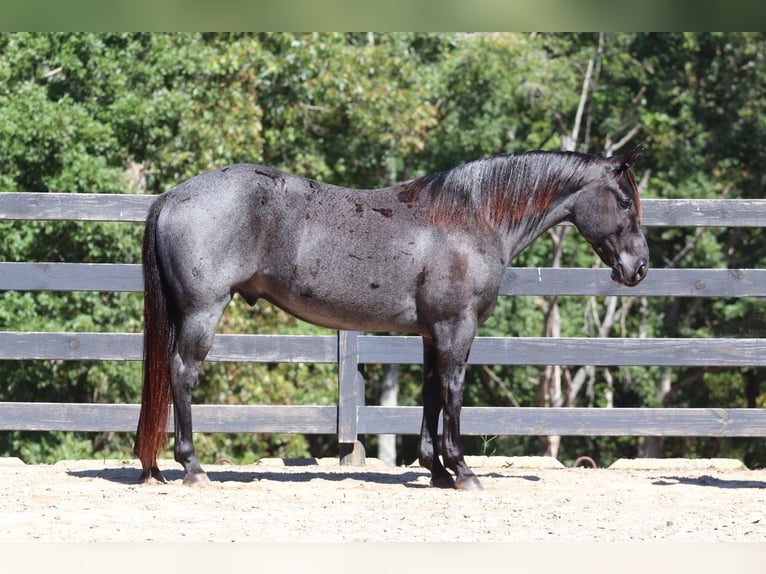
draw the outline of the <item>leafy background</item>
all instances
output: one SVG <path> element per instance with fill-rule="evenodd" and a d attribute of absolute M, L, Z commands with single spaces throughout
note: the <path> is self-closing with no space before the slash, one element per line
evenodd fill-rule
<path fill-rule="evenodd" d="M 0 191 L 159 193 L 200 172 L 234 162 L 258 162 L 341 185 L 374 188 L 492 154 L 537 149 L 568 149 L 614 154 L 640 142 L 647 150 L 635 170 L 645 198 L 762 198 L 766 179 L 766 35 L 759 33 L 440 33 L 209 33 L 5 33 L 0 36 Z M 766 407 L 762 368 L 549 368 L 471 367 L 467 376 L 466 404 L 728 407 Z M 482 335 L 647 336 L 665 337 L 764 336 L 766 312 L 762 298 L 725 299 L 577 297 L 503 297 Z M 620 456 L 734 456 L 754 468 L 766 464 L 766 447 L 762 440 L 701 438 L 479 437 L 465 439 L 468 453 L 551 454 L 566 462 L 586 453 L 605 465 Z M 141 364 L 111 362 L 3 361 L 0 365 L 0 401 L 139 402 Z M 0 222 L 0 258 L 6 261 L 140 262 L 141 225 L 62 222 Z M 137 293 L 0 293 L 0 324 L 5 330 L 141 331 L 141 298 Z M 334 404 L 337 377 L 332 365 L 206 364 L 194 401 L 216 403 Z M 763 268 L 766 249 L 761 229 L 648 229 L 653 267 Z M 133 437 L 125 434 L 0 432 L 0 453 L 36 462 L 69 458 L 130 456 Z M 246 462 L 265 456 L 332 456 L 338 451 L 333 437 L 292 435 L 209 435 L 196 438 L 202 459 L 226 458 Z M 220 332 L 322 333 L 262 302 L 253 308 L 236 299 L 222 321 Z M 515 261 L 515 265 L 595 266 L 595 256 L 577 235 L 555 230 L 537 241 Z M 419 366 L 401 366 L 399 404 L 419 405 Z M 367 370 L 368 403 L 378 402 L 385 369 L 371 365 Z M 399 437 L 398 462 L 412 462 L 416 437 Z M 368 454 L 375 455 L 376 437 L 367 437 Z"/>

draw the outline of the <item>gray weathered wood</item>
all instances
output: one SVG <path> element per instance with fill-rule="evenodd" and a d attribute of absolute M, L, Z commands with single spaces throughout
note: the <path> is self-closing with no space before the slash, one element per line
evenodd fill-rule
<path fill-rule="evenodd" d="M 65 193 L 44 193 L 23 192 L 19 193 L 0 193 L 0 219 L 19 220 L 54 220 L 140 222 L 144 221 L 150 207 L 157 196 L 130 194 Z"/>
<path fill-rule="evenodd" d="M 464 407 L 461 411 L 461 433 L 467 435 L 508 435 L 539 436 L 550 435 L 573 436 L 699 436 L 755 437 L 766 436 L 766 409 L 668 408 L 624 408 L 604 409 L 600 408 L 478 407 Z M 389 433 L 396 434 L 419 434 L 422 411 L 419 407 L 390 407 L 366 406 L 361 409 L 360 432 L 367 434 Z"/>
<path fill-rule="evenodd" d="M 766 409 L 721 409 L 711 408 L 631 409 L 549 408 L 527 407 L 521 408 L 463 407 L 461 421 L 461 433 L 467 435 L 515 435 L 528 436 L 551 435 L 574 436 L 679 436 L 758 437 L 766 435 Z M 223 405 L 193 405 L 195 430 L 199 432 L 336 434 L 337 430 L 337 408 L 333 406 Z M 140 404 L 0 403 L 0 430 L 114 432 L 135 432 Z M 365 406 L 359 409 L 359 434 L 376 434 L 385 433 L 415 435 L 419 433 L 422 411 L 420 407 L 387 407 Z M 167 430 L 172 433 L 172 415 Z"/>
<path fill-rule="evenodd" d="M 125 194 L 23 193 L 7 193 L 0 193 L 0 219 L 35 220 L 62 220 L 144 222 L 149 207 L 157 196 Z M 646 199 L 642 201 L 643 215 L 643 224 L 647 226 L 716 226 L 739 227 L 762 227 L 766 218 L 766 199 Z"/>
<path fill-rule="evenodd" d="M 41 291 L 88 291 L 111 292 L 143 292 L 143 276 L 140 264 L 115 264 L 101 263 L 97 264 L 79 263 L 46 263 L 0 262 L 0 290 Z"/>
<path fill-rule="evenodd" d="M 340 387 L 338 400 L 339 408 L 339 418 L 338 441 L 349 443 L 356 440 L 358 419 L 357 415 L 359 404 L 357 384 L 358 366 L 358 350 L 357 343 L 360 333 L 356 331 L 339 331 L 338 339 L 339 378 L 349 383 Z"/>
<path fill-rule="evenodd" d="M 469 356 L 469 364 L 540 365 L 550 364 L 610 366 L 624 365 L 649 366 L 766 366 L 766 339 L 758 338 L 685 339 L 681 338 L 656 339 L 616 338 L 476 337 Z M 0 359 L 117 360 L 142 360 L 142 335 L 118 333 L 68 333 L 0 332 Z M 296 362 L 337 363 L 336 337 L 330 336 L 252 335 L 230 335 L 218 334 L 208 357 L 209 361 Z M 414 336 L 391 336 L 365 335 L 358 338 L 358 363 L 382 363 L 415 364 L 422 362 L 422 346 L 419 338 Z"/>
<path fill-rule="evenodd" d="M 766 366 L 766 339 L 697 339 L 667 338 L 663 339 L 562 337 L 558 338 L 534 337 L 515 338 L 511 337 L 476 337 L 468 359 L 470 364 L 537 365 L 584 365 L 607 366 L 625 365 L 646 366 Z M 386 336 L 366 335 L 359 338 L 359 362 L 364 363 L 390 363 L 413 364 L 422 362 L 420 343 L 415 336 Z"/>
<path fill-rule="evenodd" d="M 610 269 L 557 268 L 508 268 L 505 273 L 500 290 L 501 295 L 582 295 L 726 297 L 766 296 L 766 269 L 652 269 L 644 281 L 632 289 L 610 280 Z M 38 263 L 0 262 L 0 290 L 57 291 L 143 292 L 141 265 L 135 264 Z"/>
<path fill-rule="evenodd" d="M 766 296 L 766 269 L 651 269 L 644 280 L 636 287 L 628 287 L 611 281 L 611 269 L 553 268 L 508 268 L 504 276 L 500 291 L 502 295 L 613 295 L 621 296 L 730 297 Z"/>
<path fill-rule="evenodd" d="M 0 332 L 0 359 L 29 359 L 38 360 L 47 359 L 70 360 L 125 360 L 142 361 L 142 333 L 51 333 L 29 332 Z M 337 363 L 337 345 L 335 336 L 327 335 L 306 336 L 294 335 L 240 335 L 218 334 L 207 359 L 211 361 L 240 362 Z"/>
<path fill-rule="evenodd" d="M 192 406 L 196 432 L 247 432 L 282 433 L 335 434 L 337 427 L 337 410 L 336 406 L 228 405 L 208 405 Z M 100 404 L 0 402 L 0 430 L 18 430 L 35 431 L 46 430 L 100 432 L 135 432 L 140 408 L 139 404 Z M 170 433 L 173 429 L 173 417 L 171 413 L 167 428 Z"/>
<path fill-rule="evenodd" d="M 675 227 L 690 226 L 763 227 L 766 220 L 766 199 L 647 199 L 642 201 L 643 219 L 643 224 L 647 226 Z"/>

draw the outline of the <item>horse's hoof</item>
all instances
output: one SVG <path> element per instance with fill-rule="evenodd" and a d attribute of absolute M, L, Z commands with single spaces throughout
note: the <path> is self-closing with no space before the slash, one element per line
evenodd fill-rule
<path fill-rule="evenodd" d="M 183 480 L 183 485 L 191 487 L 200 487 L 205 485 L 210 484 L 210 480 L 205 472 L 199 472 L 197 473 L 191 473 L 186 475 Z"/>
<path fill-rule="evenodd" d="M 455 488 L 455 483 L 452 477 L 448 475 L 443 475 L 445 476 L 433 477 L 430 482 L 430 486 L 434 488 L 453 489 Z"/>
<path fill-rule="evenodd" d="M 146 469 L 144 469 L 138 479 L 138 483 L 142 485 L 146 485 L 159 483 L 163 484 L 167 482 L 157 466 Z"/>
<path fill-rule="evenodd" d="M 484 490 L 480 482 L 476 476 L 472 476 L 461 481 L 456 483 L 455 488 L 458 490 L 474 491 L 479 490 Z"/>

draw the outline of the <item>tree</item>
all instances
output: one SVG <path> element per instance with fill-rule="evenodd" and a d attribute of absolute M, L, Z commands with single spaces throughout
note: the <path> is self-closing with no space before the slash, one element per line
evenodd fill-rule
<path fill-rule="evenodd" d="M 266 162 L 288 170 L 361 187 L 397 177 L 398 166 L 423 144 L 419 138 L 435 120 L 423 86 L 414 80 L 417 62 L 408 57 L 410 44 L 406 37 L 381 36 L 379 42 L 362 44 L 345 35 L 60 34 L 7 34 L 0 38 L 3 53 L 0 134 L 0 181 L 5 191 L 159 192 L 199 172 L 237 161 Z M 7 260 L 139 261 L 140 226 L 22 222 L 5 224 L 1 247 Z M 1 367 L 8 382 L 3 399 L 102 400 L 136 402 L 139 395 L 139 364 L 66 364 L 5 362 Z M 4 293 L 1 313 L 8 328 L 140 330 L 140 302 L 138 295 Z M 198 388 L 198 399 L 273 402 L 305 401 L 320 404 L 334 400 L 335 375 L 330 366 L 300 365 L 210 365 L 205 366 L 210 382 Z M 239 302 L 231 306 L 220 329 L 226 331 L 305 332 L 316 330 L 265 304 L 251 310 Z M 3 448 L 37 461 L 73 444 L 87 454 L 94 446 L 88 439 L 56 432 L 35 443 L 16 432 L 6 438 Z M 210 438 L 208 450 L 228 449 L 245 458 L 267 451 L 277 454 L 305 455 L 309 444 L 301 437 L 261 438 L 250 455 L 250 438 Z M 129 438 L 95 440 L 95 448 L 115 453 L 128 450 Z"/>
<path fill-rule="evenodd" d="M 638 142 L 647 149 L 636 170 L 645 197 L 761 197 L 764 191 L 766 155 L 765 35 L 740 33 L 602 34 L 292 34 L 45 34 L 0 34 L 0 191 L 159 193 L 200 172 L 234 162 L 259 162 L 333 183 L 358 187 L 379 187 L 492 154 L 537 149 L 571 149 L 612 154 Z M 761 369 L 567 368 L 486 366 L 468 369 L 466 405 L 507 404 L 765 406 Z M 766 314 L 763 299 L 622 298 L 602 297 L 504 297 L 479 334 L 513 336 L 560 332 L 564 336 L 709 336 L 761 334 Z M 15 222 L 0 225 L 0 252 L 5 260 L 139 262 L 141 229 L 140 225 Z M 139 398 L 140 364 L 0 362 L 4 385 L 0 399 L 135 402 Z M 1 293 L 0 320 L 7 329 L 140 331 L 142 302 L 139 294 Z M 206 364 L 197 402 L 333 403 L 336 374 L 330 365 Z M 766 254 L 760 229 L 649 229 L 652 266 L 762 268 Z M 759 441 L 692 439 L 640 444 L 637 439 L 563 438 L 557 455 L 566 462 L 585 452 L 602 461 L 647 451 L 681 455 L 732 452 L 752 465 L 763 464 L 765 452 Z M 21 454 L 26 460 L 129 453 L 131 436 L 5 433 L 0 438 L 0 452 Z M 209 435 L 197 445 L 201 455 L 249 460 L 264 455 L 285 456 L 322 455 L 335 445 L 328 437 Z M 594 253 L 576 233 L 557 232 L 532 244 L 513 264 L 521 266 L 598 266 Z M 321 332 L 260 301 L 254 309 L 235 299 L 220 324 L 223 332 Z M 466 441 L 467 450 L 517 454 L 538 452 L 538 442 L 525 436 Z M 406 405 L 420 403 L 419 366 L 401 366 L 399 402 Z M 383 368 L 368 367 L 368 400 L 375 400 L 383 383 Z M 400 462 L 414 459 L 414 437 L 404 437 Z"/>

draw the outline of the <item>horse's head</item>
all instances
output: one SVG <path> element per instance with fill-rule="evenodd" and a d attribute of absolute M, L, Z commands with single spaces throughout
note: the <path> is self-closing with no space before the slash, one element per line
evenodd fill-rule
<path fill-rule="evenodd" d="M 647 275 L 649 261 L 648 247 L 641 225 L 641 208 L 636 183 L 630 169 L 643 149 L 638 147 L 620 156 L 607 158 L 595 168 L 600 170 L 597 176 L 578 191 L 573 210 L 573 222 L 581 233 L 594 248 L 601 259 L 612 268 L 612 279 L 627 286 L 635 286 Z"/>

